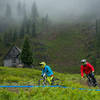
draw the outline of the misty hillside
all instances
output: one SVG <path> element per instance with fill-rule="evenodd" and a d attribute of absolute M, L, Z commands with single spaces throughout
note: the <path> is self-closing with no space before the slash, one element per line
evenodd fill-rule
<path fill-rule="evenodd" d="M 96 64 L 93 62 L 93 58 L 96 51 L 95 49 L 91 51 L 91 49 L 88 49 L 88 46 L 95 45 L 90 41 L 94 41 L 95 32 L 95 28 L 94 25 L 91 26 L 85 24 L 85 28 L 83 24 L 81 27 L 80 27 L 80 25 L 78 24 L 68 26 L 64 25 L 55 27 L 58 29 L 58 30 L 48 34 L 38 34 L 37 39 L 31 38 L 31 42 L 33 49 L 35 46 L 35 50 L 37 51 L 33 52 L 36 54 L 36 59 L 39 59 L 36 64 L 36 68 L 38 63 L 43 60 L 47 62 L 53 69 L 53 70 L 61 72 L 78 73 L 76 72 L 80 73 L 80 60 L 84 58 L 86 58 L 94 65 Z M 3 49 L 3 51 L 1 48 L 1 55 L 2 53 L 1 60 L 2 63 L 3 59 L 4 56 L 11 47 L 11 44 L 8 46 L 9 48 L 4 47 L 2 43 L 1 45 Z M 17 39 L 19 40 L 14 43 L 19 47 L 22 48 L 23 40 L 24 39 Z M 88 38 L 92 38 L 90 39 L 87 41 Z M 58 28 L 60 27 L 61 29 Z M 91 54 L 90 56 L 88 55 Z M 55 30 L 54 28 L 53 30 Z M 98 66 L 97 68 L 99 68 Z M 90 30 L 89 28 L 90 27 Z"/>
<path fill-rule="evenodd" d="M 67 26 L 63 26 L 65 25 L 60 26 L 60 31 L 58 31 L 54 33 L 47 35 L 43 35 L 43 37 L 42 39 L 40 38 L 42 42 L 46 44 L 48 47 L 48 54 L 50 58 L 50 61 L 48 62 L 52 63 L 52 68 L 58 71 L 63 72 L 67 72 L 65 71 L 72 73 L 79 72 L 80 74 L 80 60 L 84 58 L 87 58 L 97 69 L 99 68 L 98 64 L 100 63 L 97 63 L 97 68 L 96 65 L 96 61 L 95 63 L 96 55 L 96 49 L 95 45 L 96 33 L 96 28 L 95 24 L 88 24 L 84 23 L 86 24 L 78 24 Z M 59 30 L 59 26 L 58 25 L 58 30 Z M 97 59 L 99 59 L 98 57 Z"/>
<path fill-rule="evenodd" d="M 24 41 L 26 34 L 29 38 L 29 43 L 31 46 L 32 52 L 34 57 L 33 66 L 38 67 L 39 62 L 44 61 L 45 61 L 56 71 L 62 72 L 79 73 L 80 71 L 80 60 L 84 58 L 85 58 L 94 65 L 95 69 L 99 72 L 96 73 L 99 73 L 100 57 L 100 23 L 99 16 L 100 18 L 99 9 L 99 0 L 92 1 L 88 0 L 81 1 L 79 0 L 74 1 L 70 0 L 71 1 L 62 0 L 64 1 L 50 0 L 45 0 L 41 2 L 41 0 L 37 0 L 36 2 L 33 0 L 28 1 L 22 0 L 5 0 L 5 2 L 2 0 L 0 2 L 0 56 L 0 65 L 3 65 L 3 61 L 5 56 L 11 47 L 15 45 L 19 47 L 22 51 L 23 47 Z"/>
<path fill-rule="evenodd" d="M 98 74 L 100 74 L 100 0 L 0 0 L 0 67 L 0 82 L 1 85 L 18 86 L 26 85 L 31 86 L 35 86 L 37 87 L 31 88 L 0 88 L 0 98 L 3 100 L 32 100 L 30 99 L 39 100 L 66 100 L 66 98 L 69 100 L 84 100 L 82 99 L 91 100 L 99 100 L 100 96 L 100 93 L 96 91 L 90 91 L 92 87 L 88 87 L 86 78 L 81 79 L 80 70 L 81 62 L 80 64 L 81 59 L 85 59 L 89 62 L 94 66 L 96 79 L 99 87 L 100 77 Z M 41 76 L 41 69 L 39 65 L 40 62 L 46 62 L 46 64 L 50 66 L 54 73 L 54 79 L 58 79 L 60 86 L 65 86 L 69 88 L 53 87 L 44 87 L 46 88 L 39 87 L 38 89 L 37 85 L 39 85 L 38 82 Z M 98 89 L 98 87 L 94 87 L 93 89 Z M 53 85 L 58 85 L 57 83 Z M 91 74 L 91 78 L 93 77 Z"/>

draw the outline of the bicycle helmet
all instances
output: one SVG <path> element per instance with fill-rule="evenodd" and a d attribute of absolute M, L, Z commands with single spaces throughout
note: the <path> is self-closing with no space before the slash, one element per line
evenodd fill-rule
<path fill-rule="evenodd" d="M 85 60 L 87 59 L 82 59 L 81 62 L 84 66 L 85 65 L 87 61 Z"/>
<path fill-rule="evenodd" d="M 46 64 L 45 62 L 41 62 L 40 65 L 43 69 L 44 68 Z"/>

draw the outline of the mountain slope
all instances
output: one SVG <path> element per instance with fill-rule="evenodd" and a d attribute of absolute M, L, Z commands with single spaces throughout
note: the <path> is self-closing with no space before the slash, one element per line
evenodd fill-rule
<path fill-rule="evenodd" d="M 82 39 L 84 38 L 84 35 L 80 33 L 80 32 L 79 28 L 75 27 L 76 26 L 72 27 L 72 25 L 70 28 L 65 30 L 66 31 L 62 31 L 58 33 L 53 33 L 49 35 L 48 35 L 41 40 L 43 42 L 47 45 L 48 49 L 48 54 L 50 58 L 49 64 L 50 63 L 51 63 L 54 69 L 61 72 L 61 71 L 64 72 L 78 72 L 80 71 L 79 67 L 80 69 L 80 61 L 81 59 L 86 57 L 85 46 L 84 48 L 84 43 L 82 43 Z"/>

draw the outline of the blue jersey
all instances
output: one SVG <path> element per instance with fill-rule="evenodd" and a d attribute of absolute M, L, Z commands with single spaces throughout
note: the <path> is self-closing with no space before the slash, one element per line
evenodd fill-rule
<path fill-rule="evenodd" d="M 47 64 L 44 68 L 43 70 L 42 68 L 42 76 L 45 72 L 47 76 L 49 76 L 53 75 L 53 71 L 51 69 Z"/>

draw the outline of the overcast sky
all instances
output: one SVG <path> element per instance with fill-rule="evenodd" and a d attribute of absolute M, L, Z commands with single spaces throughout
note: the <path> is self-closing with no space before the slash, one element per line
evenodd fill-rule
<path fill-rule="evenodd" d="M 35 1 L 37 5 L 39 13 L 43 15 L 43 16 L 48 13 L 48 15 L 52 18 L 56 19 L 56 18 L 58 19 L 63 18 L 77 16 L 75 17 L 83 16 L 87 14 L 95 14 L 93 15 L 97 14 L 95 15 L 99 14 L 100 10 L 100 0 L 0 0 L 0 1 L 4 3 L 5 2 L 11 2 L 9 3 L 14 4 L 16 5 L 19 1 L 23 3 L 26 3 L 28 9 L 30 9 L 33 2 Z"/>
<path fill-rule="evenodd" d="M 41 14 L 45 14 L 47 13 L 53 18 L 62 18 L 74 16 L 83 16 L 87 14 L 93 14 L 97 13 L 96 14 L 100 13 L 100 0 L 21 0 L 23 3 L 23 1 L 30 5 L 35 1 L 37 3 L 38 9 L 39 10 Z"/>

